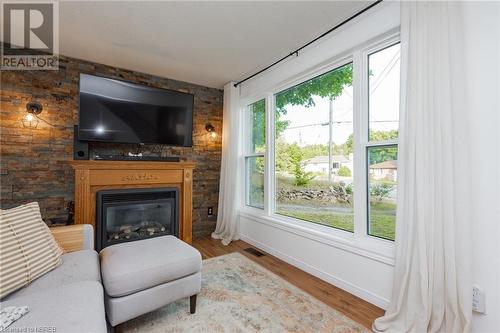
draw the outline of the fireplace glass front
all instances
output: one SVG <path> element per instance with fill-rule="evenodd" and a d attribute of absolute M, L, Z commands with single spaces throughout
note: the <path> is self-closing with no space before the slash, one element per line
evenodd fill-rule
<path fill-rule="evenodd" d="M 139 189 L 111 190 L 99 191 L 96 196 L 97 202 L 97 248 L 99 250 L 113 244 L 166 235 L 173 235 L 178 236 L 178 192 L 177 188 L 157 188 L 153 189 Z"/>

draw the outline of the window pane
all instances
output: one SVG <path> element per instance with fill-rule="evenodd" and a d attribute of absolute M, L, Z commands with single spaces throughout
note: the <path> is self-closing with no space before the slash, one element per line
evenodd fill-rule
<path fill-rule="evenodd" d="M 265 139 L 266 141 L 265 132 L 265 101 L 264 99 L 249 105 L 249 118 L 250 138 L 249 142 L 250 146 L 250 153 L 261 153 L 265 152 Z"/>
<path fill-rule="evenodd" d="M 400 44 L 396 44 L 379 51 L 370 55 L 368 59 L 369 73 L 369 141 L 382 141 L 396 139 L 398 135 L 399 115 L 400 75 Z"/>
<path fill-rule="evenodd" d="M 395 239 L 396 202 L 397 166 L 397 146 L 385 146 L 383 147 L 372 147 L 368 148 L 368 163 L 369 167 L 368 174 L 369 204 L 369 210 L 368 231 L 369 235 L 391 240 Z"/>
<path fill-rule="evenodd" d="M 246 204 L 258 208 L 263 209 L 264 205 L 264 157 L 246 157 L 246 183 L 247 193 Z"/>
<path fill-rule="evenodd" d="M 353 232 L 353 121 L 352 64 L 348 64 L 279 93 L 275 97 L 275 126 L 276 144 L 275 148 L 276 190 L 276 213 Z"/>

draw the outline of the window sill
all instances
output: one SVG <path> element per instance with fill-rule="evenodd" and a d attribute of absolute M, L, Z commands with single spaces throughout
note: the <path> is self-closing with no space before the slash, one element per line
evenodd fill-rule
<path fill-rule="evenodd" d="M 244 207 L 239 210 L 240 215 L 256 222 L 260 223 L 292 233 L 334 247 L 392 266 L 394 266 L 394 255 L 395 249 L 394 242 L 367 236 L 356 237 L 353 233 L 329 227 L 298 220 L 283 216 L 267 215 L 261 210 L 250 207 Z"/>

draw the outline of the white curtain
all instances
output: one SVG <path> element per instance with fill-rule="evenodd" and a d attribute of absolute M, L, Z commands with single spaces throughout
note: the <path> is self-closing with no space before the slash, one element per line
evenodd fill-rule
<path fill-rule="evenodd" d="M 237 212 L 240 195 L 239 195 L 242 182 L 239 176 L 239 145 L 240 139 L 239 135 L 240 131 L 239 116 L 239 88 L 234 87 L 234 82 L 230 82 L 224 86 L 223 117 L 222 146 L 221 174 L 220 178 L 218 212 L 216 230 L 212 233 L 212 237 L 216 239 L 222 239 L 222 244 L 227 245 L 233 240 L 238 240 L 238 212 Z"/>
<path fill-rule="evenodd" d="M 373 329 L 378 332 L 466 332 L 470 330 L 471 320 L 472 269 L 471 256 L 471 223 L 469 156 L 471 151 L 468 128 L 472 110 L 467 107 L 465 86 L 467 79 L 464 75 L 464 38 L 462 17 L 463 11 L 461 2 L 450 2 L 402 1 L 401 5 L 402 79 L 398 167 L 398 194 L 396 262 L 393 291 L 390 304 L 385 315 L 374 322 Z"/>

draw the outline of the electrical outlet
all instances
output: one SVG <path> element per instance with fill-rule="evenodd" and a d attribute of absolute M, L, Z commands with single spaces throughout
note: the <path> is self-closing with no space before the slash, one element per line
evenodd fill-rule
<path fill-rule="evenodd" d="M 208 207 L 207 215 L 209 216 L 213 216 L 213 207 Z"/>
<path fill-rule="evenodd" d="M 479 313 L 485 313 L 485 295 L 483 290 L 481 290 L 479 286 L 475 285 L 474 284 L 473 289 L 472 310 Z"/>

